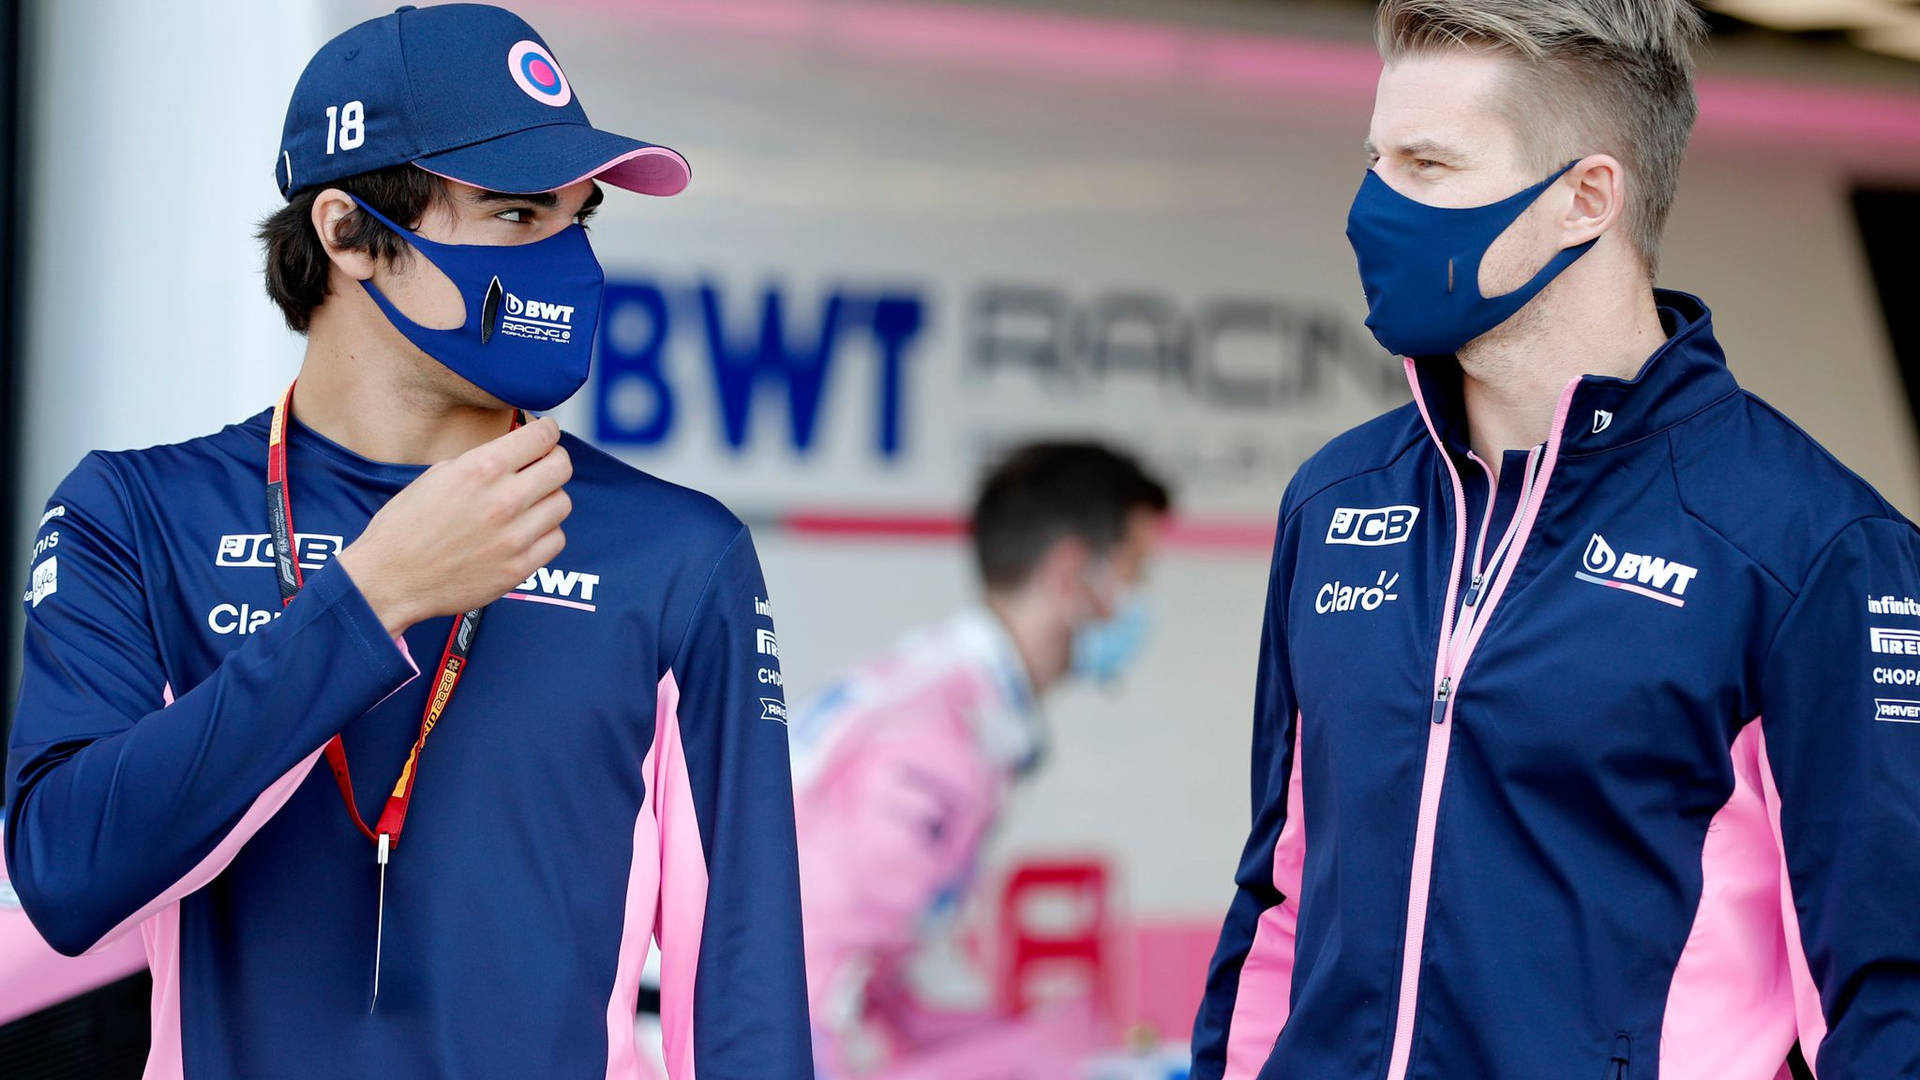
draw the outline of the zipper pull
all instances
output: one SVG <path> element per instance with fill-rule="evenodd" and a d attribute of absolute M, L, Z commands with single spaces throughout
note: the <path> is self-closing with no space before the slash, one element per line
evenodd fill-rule
<path fill-rule="evenodd" d="M 1432 723 L 1437 724 L 1444 724 L 1446 720 L 1447 705 L 1451 686 L 1451 676 L 1443 677 L 1436 694 L 1432 711 Z"/>
<path fill-rule="evenodd" d="M 1610 1063 L 1609 1080 L 1627 1080 L 1632 1040 L 1627 1033 L 1617 1033 L 1614 1050 Z"/>
<path fill-rule="evenodd" d="M 1476 573 L 1464 598 L 1464 607 L 1474 607 L 1478 602 L 1484 582 L 1484 574 Z"/>

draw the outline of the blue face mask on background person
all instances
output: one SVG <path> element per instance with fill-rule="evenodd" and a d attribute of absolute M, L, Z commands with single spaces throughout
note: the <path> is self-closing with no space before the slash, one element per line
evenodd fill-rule
<path fill-rule="evenodd" d="M 453 281 L 465 305 L 466 321 L 461 327 L 443 330 L 422 326 L 400 312 L 369 279 L 360 283 L 396 329 L 428 355 L 503 402 L 525 410 L 549 410 L 574 394 L 587 380 L 605 279 L 582 226 L 573 224 L 550 237 L 524 245 L 454 245 L 430 240 L 395 223 L 356 197 L 359 207 L 408 240 L 419 254 Z"/>
<path fill-rule="evenodd" d="M 1070 664 L 1073 674 L 1099 685 L 1110 685 L 1118 680 L 1138 653 L 1148 634 L 1152 622 L 1150 610 L 1138 594 L 1128 593 L 1116 601 L 1112 617 L 1081 624 L 1075 629 L 1071 643 Z"/>
<path fill-rule="evenodd" d="M 1369 170 L 1353 202 L 1346 232 L 1355 253 L 1369 312 L 1366 324 L 1383 347 L 1397 356 L 1418 357 L 1450 354 L 1508 319 L 1597 242 L 1597 238 L 1557 253 L 1532 279 L 1514 291 L 1491 299 L 1480 294 L 1479 271 L 1482 259 L 1496 239 L 1526 211 L 1545 189 L 1579 162 L 1575 160 L 1538 183 L 1498 202 L 1471 208 L 1446 208 L 1427 205 L 1394 191 L 1377 173 Z"/>

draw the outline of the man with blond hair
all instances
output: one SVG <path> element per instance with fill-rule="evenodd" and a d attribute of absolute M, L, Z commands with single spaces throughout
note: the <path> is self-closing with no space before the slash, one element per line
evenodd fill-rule
<path fill-rule="evenodd" d="M 1336 439 L 1300 469 L 1283 497 L 1258 674 L 1252 772 L 1253 821 L 1194 1032 L 1195 1080 L 1626 1080 L 1775 1080 L 1792 1053 L 1826 1080 L 1920 1075 L 1920 927 L 1909 902 L 1920 868 L 1920 546 L 1913 524 L 1777 412 L 1736 385 L 1700 299 L 1653 288 L 1657 249 L 1695 112 L 1690 54 L 1701 20 L 1686 0 L 1385 0 L 1379 11 L 1380 75 L 1364 177 L 1347 224 L 1376 337 L 1405 361 L 1414 402 Z"/>

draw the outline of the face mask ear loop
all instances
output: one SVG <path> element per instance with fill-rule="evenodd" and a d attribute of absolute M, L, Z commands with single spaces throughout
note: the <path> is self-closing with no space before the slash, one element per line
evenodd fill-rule
<path fill-rule="evenodd" d="M 415 235 L 413 230 L 401 227 L 372 206 L 357 196 L 349 194 L 349 196 L 361 210 L 369 215 L 392 231 L 410 242 Z"/>
<path fill-rule="evenodd" d="M 1573 247 L 1560 249 L 1536 274 L 1520 286 L 1508 292 L 1489 297 L 1481 291 L 1479 283 L 1480 266 L 1487 252 L 1483 250 L 1471 256 L 1471 265 L 1461 264 L 1457 279 L 1471 286 L 1474 296 L 1481 301 L 1498 301 L 1510 296 L 1530 297 L 1598 242 L 1596 238 Z M 1555 183 L 1581 162 L 1582 158 L 1575 159 L 1533 186 L 1508 198 L 1523 199 L 1526 205 L 1514 218 L 1516 222 Z M 1449 262 L 1449 292 L 1453 291 L 1455 276 Z"/>
<path fill-rule="evenodd" d="M 434 268 L 452 284 L 462 304 L 461 325 L 445 332 L 457 332 L 467 329 L 471 320 L 471 304 L 467 296 L 460 292 L 459 285 L 445 269 L 434 262 L 424 249 L 436 243 L 419 236 L 413 230 L 402 227 L 360 198 L 348 193 L 358 207 L 394 233 L 418 256 Z M 402 312 L 370 279 L 359 283 L 388 314 L 390 319 L 397 316 L 425 329 L 440 330 L 441 328 L 426 327 Z M 483 342 L 491 335 L 483 326 L 482 331 Z"/>

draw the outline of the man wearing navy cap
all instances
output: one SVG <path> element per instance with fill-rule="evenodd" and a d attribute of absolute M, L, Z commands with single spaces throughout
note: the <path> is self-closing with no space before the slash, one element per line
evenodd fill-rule
<path fill-rule="evenodd" d="M 652 195 L 675 195 L 690 177 L 677 152 L 592 128 L 562 66 L 530 26 L 498 7 L 451 5 L 399 11 L 348 30 L 314 56 L 295 89 L 274 170 L 288 205 L 263 223 L 269 294 L 309 344 L 297 381 L 273 409 L 186 444 L 88 456 L 55 491 L 41 524 L 26 608 L 25 668 L 7 775 L 6 861 L 23 906 L 52 945 L 74 955 L 138 930 L 154 969 L 152 1077 L 637 1077 L 632 1010 L 650 942 L 660 943 L 666 1057 L 674 1080 L 811 1077 L 779 644 L 755 553 L 744 526 L 714 500 L 635 471 L 536 418 L 584 384 L 603 281 L 582 224 L 608 184 Z"/>

